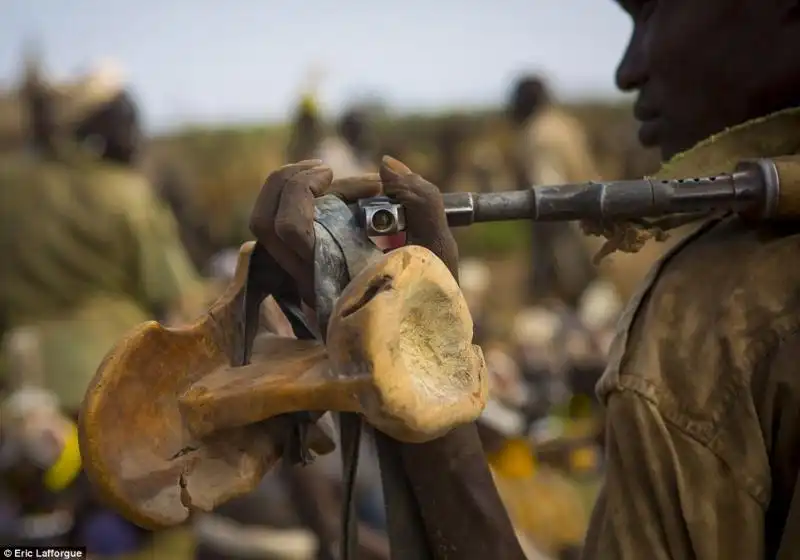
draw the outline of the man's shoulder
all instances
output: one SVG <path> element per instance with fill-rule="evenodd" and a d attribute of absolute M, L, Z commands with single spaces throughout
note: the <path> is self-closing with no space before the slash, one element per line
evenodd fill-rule
<path fill-rule="evenodd" d="M 46 173 L 51 173 L 58 172 L 53 167 L 43 163 L 31 154 L 20 152 L 21 153 L 7 154 L 0 156 L 0 175 L 5 186 L 15 186 L 5 184 L 18 181 L 31 182 L 38 177 L 42 176 Z"/>
<path fill-rule="evenodd" d="M 152 187 L 143 173 L 138 170 L 131 167 L 121 165 L 99 162 L 86 165 L 82 167 L 76 167 L 72 169 L 73 173 L 84 175 L 87 180 L 95 184 L 101 184 L 112 190 L 144 190 L 151 191 Z"/>
<path fill-rule="evenodd" d="M 150 185 L 143 174 L 134 169 L 120 165 L 114 165 L 101 162 L 84 162 L 76 163 L 56 161 L 43 161 L 33 157 L 19 157 L 0 159 L 0 166 L 4 183 L 11 182 L 19 183 L 19 187 L 34 188 L 44 186 L 49 189 L 55 182 L 67 184 L 78 192 L 123 193 L 129 195 L 152 190 Z"/>
<path fill-rule="evenodd" d="M 554 156 L 560 158 L 564 158 L 578 169 L 575 169 L 576 177 L 564 179 L 574 181 L 596 179 L 596 173 L 592 167 L 588 135 L 582 123 L 574 116 L 559 107 L 553 107 L 547 109 L 532 119 L 524 132 L 522 140 L 525 153 Z"/>
<path fill-rule="evenodd" d="M 336 136 L 325 136 L 319 143 L 317 149 L 318 153 L 325 156 L 330 156 L 335 155 L 336 157 L 340 157 L 344 154 L 349 154 L 350 150 L 346 143 L 343 140 Z"/>
<path fill-rule="evenodd" d="M 639 392 L 665 411 L 679 411 L 683 418 L 709 437 L 740 393 L 749 390 L 751 377 L 782 338 L 800 324 L 800 267 L 793 265 L 800 257 L 800 224 L 752 228 L 735 217 L 723 221 L 695 236 L 667 258 L 639 302 L 632 301 L 625 320 L 621 321 L 618 350 L 601 386 L 627 388 Z"/>
<path fill-rule="evenodd" d="M 800 267 L 791 265 L 800 256 L 800 223 L 753 225 L 733 216 L 709 225 L 668 257 L 645 298 L 646 313 L 653 321 L 671 321 L 688 327 L 675 334 L 682 337 L 694 337 L 699 333 L 693 332 L 701 325 L 714 327 L 709 332 L 719 336 L 763 338 L 766 329 L 779 329 L 782 318 L 800 321 Z"/>
<path fill-rule="evenodd" d="M 663 422 L 701 443 L 730 467 L 735 466 L 741 485 L 761 502 L 767 499 L 769 484 L 768 457 L 753 387 L 756 375 L 770 376 L 769 360 L 782 340 L 800 324 L 800 268 L 795 264 L 800 257 L 800 225 L 751 228 L 737 219 L 728 219 L 693 237 L 667 258 L 638 303 L 635 297 L 622 319 L 608 367 L 597 389 L 602 398 L 620 392 L 646 400 Z"/>
<path fill-rule="evenodd" d="M 135 169 L 120 165 L 100 163 L 71 170 L 75 177 L 75 183 L 82 186 L 85 196 L 97 199 L 108 207 L 110 211 L 116 211 L 125 214 L 135 214 L 139 212 L 150 212 L 153 206 L 158 200 L 158 196 L 152 184 L 143 173 Z"/>

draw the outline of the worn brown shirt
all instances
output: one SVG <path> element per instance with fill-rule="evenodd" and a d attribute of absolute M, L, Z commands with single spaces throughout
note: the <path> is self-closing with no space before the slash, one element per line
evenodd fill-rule
<path fill-rule="evenodd" d="M 800 558 L 800 522 L 787 523 L 800 464 L 800 222 L 756 227 L 735 217 L 723 217 L 706 222 L 657 266 L 622 318 L 608 368 L 597 389 L 607 408 L 607 478 L 587 534 L 584 558 L 616 560 Z M 790 155 L 800 148 L 800 113 L 794 110 L 739 127 L 714 138 L 676 160 L 661 173 L 663 177 L 727 171 L 743 157 Z M 784 188 L 800 188 L 800 181 L 793 181 Z"/>

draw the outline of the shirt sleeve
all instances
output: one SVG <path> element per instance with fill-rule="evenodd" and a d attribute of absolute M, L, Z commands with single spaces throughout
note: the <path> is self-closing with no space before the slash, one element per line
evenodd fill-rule
<path fill-rule="evenodd" d="M 624 389 L 610 395 L 607 405 L 606 474 L 605 484 L 594 510 L 586 539 L 583 557 L 588 560 L 639 560 L 645 558 L 656 560 L 686 559 L 705 560 L 728 558 L 753 560 L 764 558 L 763 527 L 765 510 L 735 482 L 728 467 L 711 450 L 668 422 L 654 404 L 637 393 Z"/>

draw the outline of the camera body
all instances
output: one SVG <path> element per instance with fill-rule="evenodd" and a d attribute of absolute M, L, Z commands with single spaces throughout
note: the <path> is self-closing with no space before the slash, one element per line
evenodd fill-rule
<path fill-rule="evenodd" d="M 389 197 L 379 196 L 358 200 L 358 213 L 359 225 L 364 228 L 368 236 L 375 237 L 393 235 L 406 230 L 405 214 L 403 205 L 393 202 Z"/>

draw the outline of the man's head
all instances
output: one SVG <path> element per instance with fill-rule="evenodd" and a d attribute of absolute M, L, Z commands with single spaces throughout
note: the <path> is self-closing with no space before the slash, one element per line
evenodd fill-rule
<path fill-rule="evenodd" d="M 27 105 L 30 122 L 30 130 L 34 148 L 43 155 L 50 156 L 55 154 L 58 140 L 68 138 L 86 146 L 103 159 L 126 164 L 132 163 L 139 151 L 142 137 L 138 108 L 128 92 L 124 88 L 121 74 L 115 65 L 104 64 L 92 72 L 75 80 L 62 83 L 48 82 L 40 73 L 29 70 L 22 88 L 23 99 Z"/>
<path fill-rule="evenodd" d="M 320 118 L 318 105 L 315 98 L 312 94 L 305 94 L 301 99 L 296 110 L 295 119 L 295 125 L 299 127 L 313 127 L 318 125 Z"/>
<path fill-rule="evenodd" d="M 74 130 L 74 135 L 79 142 L 85 143 L 98 154 L 102 159 L 128 165 L 134 163 L 141 149 L 142 135 L 138 109 L 134 101 L 128 93 L 123 91 L 110 100 L 87 115 L 78 123 Z"/>
<path fill-rule="evenodd" d="M 800 1 L 791 0 L 616 0 L 631 15 L 634 25 L 630 41 L 617 70 L 616 81 L 621 90 L 639 92 L 634 112 L 641 124 L 640 139 L 645 146 L 661 147 L 662 157 L 666 159 L 729 127 L 800 103 Z"/>
<path fill-rule="evenodd" d="M 550 102 L 550 94 L 546 85 L 543 79 L 537 76 L 524 76 L 516 82 L 511 94 L 508 105 L 508 113 L 510 118 L 513 122 L 518 124 L 522 123 L 541 107 Z"/>
<path fill-rule="evenodd" d="M 369 117 L 365 111 L 354 109 L 346 112 L 340 120 L 338 130 L 341 137 L 351 146 L 357 150 L 367 150 L 369 147 L 371 136 Z"/>

